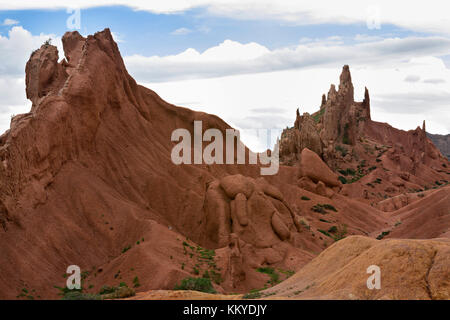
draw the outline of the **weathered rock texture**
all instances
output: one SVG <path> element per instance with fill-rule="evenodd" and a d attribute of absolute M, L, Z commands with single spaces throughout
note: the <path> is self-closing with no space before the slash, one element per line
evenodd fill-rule
<path fill-rule="evenodd" d="M 447 157 L 447 159 L 450 159 L 450 134 L 445 135 L 433 134 L 427 133 L 428 138 L 433 142 L 436 147 L 440 150 L 443 155 Z"/>
<path fill-rule="evenodd" d="M 380 300 L 403 299 L 439 299 L 446 300 L 450 299 L 450 239 L 422 240 L 390 240 L 380 241 L 365 237 L 355 236 L 343 240 L 333 245 L 304 267 L 296 275 L 263 293 L 272 294 L 271 298 L 281 297 L 291 299 L 345 299 L 349 300 L 358 299 Z M 377 265 L 381 272 L 381 288 L 370 290 L 367 286 L 367 280 L 372 273 L 367 273 L 368 266 Z"/>
<path fill-rule="evenodd" d="M 127 71 L 110 31 L 106 30 L 85 38 L 76 32 L 66 33 L 62 39 L 65 57 L 59 64 L 57 49 L 47 43 L 32 54 L 26 66 L 26 93 L 32 104 L 31 112 L 12 117 L 10 129 L 0 136 L 0 298 L 23 298 L 24 288 L 36 298 L 59 298 L 56 286 L 65 287 L 67 266 L 76 264 L 82 268 L 84 291 L 95 294 L 103 285 L 116 286 L 122 281 L 132 286 L 134 278 L 140 279 L 136 292 L 160 289 L 171 289 L 185 277 L 209 277 L 218 293 L 242 293 L 269 285 L 268 275 L 256 270 L 262 266 L 282 270 L 279 281 L 298 270 L 334 242 L 349 235 L 376 236 L 388 228 L 398 237 L 449 237 L 448 202 L 448 163 L 426 137 L 422 128 L 407 133 L 370 120 L 368 92 L 363 103 L 353 102 L 353 87 L 348 67 L 344 67 L 338 92 L 332 87 L 318 114 L 297 116 L 295 128 L 285 132 L 281 140 L 283 159 L 296 166 L 281 166 L 277 175 L 260 178 L 260 165 L 176 165 L 171 161 L 172 133 L 175 129 L 185 128 L 193 135 L 195 120 L 202 120 L 203 130 L 214 128 L 223 132 L 231 127 L 215 116 L 175 106 L 164 101 L 154 92 L 137 84 Z M 384 199 L 382 192 L 391 196 L 425 187 L 439 189 L 389 214 L 375 208 L 377 202 Z M 342 185 L 336 173 L 338 167 L 346 170 L 347 180 L 358 175 L 358 181 Z M 334 151 L 337 146 L 348 148 L 346 156 Z M 445 297 L 438 285 L 432 292 L 436 297 Z M 418 260 L 422 269 L 428 265 L 428 259 Z M 336 267 L 335 261 L 327 261 L 326 269 Z M 445 273 L 435 272 L 432 278 L 446 277 Z"/>
<path fill-rule="evenodd" d="M 354 90 L 348 65 L 342 69 L 338 91 L 332 84 L 327 96 L 323 95 L 320 110 L 311 115 L 306 113 L 301 117 L 298 110 L 294 126 L 283 131 L 279 144 L 281 163 L 293 166 L 301 166 L 302 151 L 306 148 L 314 152 L 335 172 L 340 175 L 341 182 L 345 184 L 341 193 L 361 200 L 374 205 L 384 199 L 408 192 L 415 192 L 448 183 L 450 173 L 447 160 L 427 137 L 424 122 L 423 127 L 408 131 L 398 130 L 385 123 L 371 121 L 369 92 L 366 87 L 363 102 L 354 102 Z M 300 185 L 313 189 L 308 180 L 303 179 Z"/>

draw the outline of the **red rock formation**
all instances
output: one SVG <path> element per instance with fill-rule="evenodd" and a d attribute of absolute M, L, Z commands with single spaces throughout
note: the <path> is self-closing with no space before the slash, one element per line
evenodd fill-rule
<path fill-rule="evenodd" d="M 376 234 L 391 222 L 397 212 L 385 214 L 366 203 L 376 201 L 365 184 L 382 179 L 372 190 L 379 192 L 385 188 L 397 188 L 393 194 L 439 181 L 444 185 L 448 166 L 420 128 L 410 132 L 399 131 L 387 125 L 370 121 L 368 92 L 362 103 L 353 102 L 353 87 L 348 67 L 344 68 L 338 92 L 332 87 L 318 114 L 297 116 L 295 128 L 290 133 L 294 139 L 280 142 L 286 152 L 282 155 L 298 167 L 281 166 L 277 175 L 260 178 L 260 165 L 175 165 L 171 160 L 171 134 L 175 129 L 184 128 L 194 133 L 194 120 L 202 120 L 203 129 L 216 128 L 223 132 L 231 127 L 215 116 L 175 106 L 164 101 L 154 92 L 137 84 L 127 71 L 110 31 L 106 30 L 85 38 L 76 32 L 66 33 L 62 39 L 65 58 L 58 64 L 56 47 L 44 45 L 31 56 L 26 68 L 27 95 L 33 103 L 30 113 L 14 116 L 10 129 L 0 137 L 0 298 L 16 298 L 23 287 L 44 298 L 58 298 L 55 286 L 64 287 L 67 266 L 77 264 L 85 273 L 84 284 L 95 286 L 86 292 L 97 292 L 104 285 L 130 284 L 137 275 L 141 285 L 137 290 L 170 289 L 183 278 L 209 274 L 219 292 L 244 292 L 267 285 L 268 277 L 255 269 L 268 265 L 277 269 L 296 271 L 336 240 L 322 231 L 342 226 L 344 235 Z M 358 163 L 358 169 L 367 175 L 341 187 L 337 177 L 330 169 L 352 169 L 360 159 L 367 164 Z M 334 146 L 343 146 L 344 136 L 349 138 L 345 157 Z M 364 192 L 368 195 L 365 201 L 354 200 Z M 438 229 L 448 228 L 446 219 Z M 413 226 L 421 219 L 410 219 Z M 369 170 L 376 163 L 380 168 Z"/>
<path fill-rule="evenodd" d="M 370 115 L 370 103 L 369 90 L 365 88 L 364 100 L 360 102 L 355 102 L 349 67 L 344 66 L 340 79 L 339 90 L 336 92 L 335 86 L 331 85 L 327 98 L 323 96 L 320 110 L 310 116 L 306 113 L 302 118 L 297 111 L 297 115 L 294 126 L 283 131 L 280 142 L 280 162 L 287 165 L 300 166 L 300 155 L 303 149 L 307 148 L 315 152 L 331 168 L 337 173 L 341 174 L 341 180 L 347 183 L 341 191 L 345 195 L 359 198 L 367 203 L 375 203 L 387 197 L 391 197 L 403 193 L 430 188 L 436 185 L 436 181 L 440 184 L 448 182 L 448 162 L 426 136 L 425 127 L 425 121 L 422 127 L 407 132 L 393 128 L 387 124 L 372 121 Z M 311 191 L 315 190 L 316 186 L 312 185 L 307 179 L 302 178 L 298 185 Z M 413 176 L 407 184 L 397 182 L 405 172 Z M 380 167 L 385 171 L 374 170 Z M 308 124 L 302 126 L 303 122 Z"/>

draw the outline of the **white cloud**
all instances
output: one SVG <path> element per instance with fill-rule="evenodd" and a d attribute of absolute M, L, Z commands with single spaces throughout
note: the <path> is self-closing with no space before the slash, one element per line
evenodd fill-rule
<path fill-rule="evenodd" d="M 171 32 L 172 35 L 186 35 L 192 32 L 192 30 L 187 28 L 181 27 L 183 28 L 179 28 Z"/>
<path fill-rule="evenodd" d="M 19 21 L 17 20 L 12 19 L 8 18 L 7 18 L 3 21 L 2 25 L 5 26 L 9 26 L 19 24 Z"/>
<path fill-rule="evenodd" d="M 0 65 L 0 135 L 9 127 L 11 115 L 30 111 L 31 103 L 26 99 L 25 88 L 25 65 L 32 51 L 38 48 L 49 38 L 53 39 L 53 44 L 56 44 L 61 53 L 61 40 L 53 35 L 47 35 L 43 34 L 37 35 L 33 35 L 28 31 L 19 26 L 14 26 L 9 31 L 7 36 L 0 36 L 0 61 L 3 61 Z"/>
<path fill-rule="evenodd" d="M 20 1 L 1 1 L 0 10 L 66 8 L 70 7 L 81 8 L 86 8 L 102 6 L 119 5 L 127 6 L 133 9 L 165 14 L 185 12 L 190 9 L 204 7 L 210 14 L 237 19 L 257 20 L 262 19 L 274 19 L 300 25 L 329 23 L 348 24 L 365 23 L 373 18 L 370 8 L 377 8 L 380 14 L 381 29 L 384 24 L 390 24 L 411 30 L 426 32 L 435 32 L 450 35 L 449 2 L 440 0 L 411 0 L 406 3 L 402 1 L 382 0 L 370 3 L 358 0 L 347 0 L 344 5 L 340 2 L 332 0 L 314 1 L 282 0 L 277 1 L 269 0 L 161 0 L 148 1 L 138 0 L 67 0 L 62 3 L 48 0 L 24 0 Z"/>
<path fill-rule="evenodd" d="M 450 39 L 442 37 L 417 37 L 384 39 L 380 41 L 359 43 L 352 45 L 345 45 L 341 43 L 339 38 L 332 37 L 319 41 L 302 42 L 297 47 L 270 50 L 256 43 L 242 44 L 234 41 L 228 40 L 201 53 L 191 48 L 186 50 L 180 54 L 162 57 L 157 56 L 147 57 L 136 55 L 125 57 L 127 68 L 142 82 L 157 82 L 201 78 L 210 78 L 241 74 L 246 74 L 277 71 L 301 68 L 313 68 L 346 64 L 357 65 L 394 65 L 411 58 L 423 56 L 438 56 L 450 53 Z"/>
<path fill-rule="evenodd" d="M 115 32 L 111 31 L 111 34 L 115 42 L 119 43 L 123 43 L 125 42 L 122 36 L 119 34 Z"/>
<path fill-rule="evenodd" d="M 370 36 L 366 34 L 357 34 L 354 38 L 355 41 L 362 42 L 368 42 L 379 41 L 383 39 L 382 37 L 378 36 Z"/>
<path fill-rule="evenodd" d="M 243 130 L 243 141 L 255 151 L 262 151 L 267 147 L 252 130 L 256 128 L 269 129 L 291 127 L 295 119 L 295 111 L 298 107 L 301 113 L 306 112 L 313 113 L 319 109 L 322 94 L 328 92 L 331 83 L 338 84 L 342 65 L 287 70 L 254 74 L 243 74 L 207 79 L 195 79 L 156 83 L 145 83 L 146 86 L 156 91 L 161 97 L 174 104 L 217 115 L 236 128 Z M 450 70 L 446 68 L 441 59 L 433 57 L 421 57 L 393 63 L 387 63 L 381 66 L 375 63 L 356 65 L 349 62 L 357 101 L 362 101 L 364 94 L 364 86 L 368 87 L 371 98 L 372 119 L 376 121 L 387 122 L 395 127 L 406 130 L 414 129 L 426 119 L 429 132 L 445 134 L 450 133 L 450 114 L 447 109 L 450 98 L 450 89 L 446 83 L 440 83 L 432 86 L 422 82 L 408 83 L 403 80 L 410 74 L 417 74 L 426 79 L 440 78 L 450 82 Z"/>
<path fill-rule="evenodd" d="M 431 79 L 426 79 L 422 81 L 425 83 L 436 84 L 445 83 L 446 81 L 446 80 L 439 78 L 429 78 Z"/>
<path fill-rule="evenodd" d="M 61 50 L 61 46 L 60 39 L 53 35 L 49 35 L 41 34 L 37 36 L 24 29 L 20 26 L 14 26 L 9 31 L 7 36 L 0 35 L 0 61 L 2 62 L 0 65 L 0 75 L 20 76 L 24 75 L 25 65 L 32 51 L 39 48 L 47 39 L 52 38 L 52 43 L 58 46 L 59 53 Z"/>
<path fill-rule="evenodd" d="M 409 82 L 416 82 L 420 81 L 420 76 L 416 75 L 409 75 L 405 77 L 404 81 Z"/>

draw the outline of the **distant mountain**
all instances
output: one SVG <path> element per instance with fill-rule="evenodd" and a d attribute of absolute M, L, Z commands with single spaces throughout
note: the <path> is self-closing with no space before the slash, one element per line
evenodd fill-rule
<path fill-rule="evenodd" d="M 450 134 L 445 135 L 433 134 L 427 133 L 427 135 L 432 141 L 435 145 L 447 159 L 450 159 Z"/>

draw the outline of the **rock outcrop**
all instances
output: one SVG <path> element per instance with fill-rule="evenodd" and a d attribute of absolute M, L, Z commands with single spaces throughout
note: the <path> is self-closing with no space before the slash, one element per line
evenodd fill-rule
<path fill-rule="evenodd" d="M 78 265 L 83 272 L 84 292 L 95 293 L 104 285 L 117 287 L 121 281 L 131 285 L 138 277 L 140 284 L 136 291 L 172 289 L 186 277 L 204 277 L 210 279 L 217 293 L 243 293 L 269 285 L 268 275 L 257 270 L 283 270 L 280 280 L 297 271 L 334 242 L 351 235 L 376 235 L 399 219 L 405 221 L 388 235 L 400 237 L 449 237 L 448 202 L 448 163 L 427 138 L 423 129 L 406 132 L 370 120 L 368 90 L 362 103 L 353 101 L 353 87 L 348 67 L 344 67 L 338 91 L 332 86 L 316 114 L 297 116 L 294 128 L 286 131 L 281 141 L 283 159 L 291 165 L 281 166 L 277 175 L 260 178 L 260 165 L 174 164 L 171 159 L 172 133 L 177 129 L 185 129 L 194 137 L 194 120 L 202 121 L 203 129 L 214 128 L 224 133 L 230 126 L 216 116 L 172 105 L 164 101 L 153 91 L 137 84 L 128 73 L 110 31 L 106 30 L 83 38 L 78 32 L 67 32 L 62 39 L 65 57 L 59 62 L 57 48 L 47 43 L 31 55 L 26 67 L 26 94 L 33 103 L 30 112 L 13 117 L 9 130 L 0 136 L 0 299 L 20 298 L 24 289 L 42 298 L 59 298 L 57 287 L 64 287 L 67 280 L 63 277 L 69 265 Z M 381 212 L 375 207 L 388 192 L 390 197 L 411 189 L 425 188 L 438 190 L 393 212 Z M 346 255 L 373 244 L 361 240 L 353 247 L 345 248 Z M 446 278 L 445 272 L 435 272 L 432 279 Z M 433 297 L 444 297 L 438 285 Z M 329 258 L 326 268 L 334 268 L 336 262 Z M 411 245 L 405 252 L 416 254 L 416 246 Z M 419 258 L 420 268 L 427 266 L 428 260 Z M 348 267 L 345 279 L 357 272 Z"/>
<path fill-rule="evenodd" d="M 420 240 L 401 240 L 397 239 L 381 241 L 359 236 L 355 236 L 340 241 L 329 248 L 289 279 L 262 293 L 276 298 L 299 299 L 389 300 L 396 299 L 422 299 L 426 300 L 435 299 L 446 300 L 450 299 L 450 270 L 448 266 L 450 262 L 450 239 Z M 374 271 L 367 272 L 370 266 L 376 266 L 380 268 L 380 289 L 369 289 L 367 284 Z"/>
<path fill-rule="evenodd" d="M 435 134 L 427 133 L 428 138 L 432 141 L 435 146 L 440 150 L 443 155 L 447 157 L 450 161 L 450 134 L 444 135 Z"/>
<path fill-rule="evenodd" d="M 349 68 L 345 65 L 340 76 L 339 90 L 332 84 L 327 95 L 323 95 L 319 111 L 310 115 L 306 113 L 302 116 L 297 112 L 294 127 L 285 129 L 282 134 L 279 144 L 280 148 L 280 163 L 291 166 L 301 166 L 301 152 L 306 148 L 312 151 L 336 173 L 345 187 L 340 192 L 345 195 L 358 198 L 368 203 L 374 204 L 382 200 L 402 193 L 432 188 L 436 184 L 447 184 L 449 171 L 448 162 L 426 135 L 425 122 L 414 130 L 406 131 L 398 130 L 384 123 L 371 121 L 369 89 L 365 88 L 363 102 L 354 102 L 354 89 Z M 299 176 L 299 186 L 313 192 L 325 193 L 322 186 L 316 186 L 308 175 Z M 412 177 L 406 183 L 398 182 L 406 172 Z M 376 169 L 381 167 L 383 171 Z"/>

